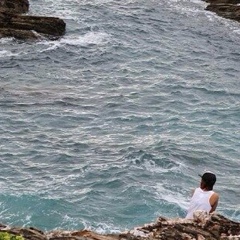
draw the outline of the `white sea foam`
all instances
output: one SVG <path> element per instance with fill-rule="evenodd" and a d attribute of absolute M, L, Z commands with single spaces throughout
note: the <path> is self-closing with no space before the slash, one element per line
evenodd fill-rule
<path fill-rule="evenodd" d="M 233 32 L 240 35 L 240 29 L 234 29 Z"/>
<path fill-rule="evenodd" d="M 8 57 L 17 56 L 20 54 L 18 53 L 13 53 L 12 51 L 4 50 L 0 50 L 0 58 Z"/>
<path fill-rule="evenodd" d="M 109 37 L 110 36 L 106 33 L 102 32 L 89 32 L 82 36 L 71 36 L 64 38 L 63 38 L 59 41 L 63 44 L 74 45 L 81 45 L 83 46 L 95 44 L 93 45 L 100 45 L 106 43 Z"/>
<path fill-rule="evenodd" d="M 46 48 L 42 48 L 44 49 L 40 48 L 42 49 L 38 52 L 45 52 L 49 51 L 54 50 L 60 47 L 61 45 L 60 41 L 49 41 L 45 40 L 47 41 L 42 41 L 36 44 L 40 45 L 44 45 L 48 47 Z"/>
<path fill-rule="evenodd" d="M 157 184 L 153 187 L 157 190 L 155 192 L 156 194 L 158 199 L 162 199 L 170 203 L 174 203 L 174 204 L 179 206 L 183 209 L 187 209 L 189 199 L 185 198 L 182 194 L 175 191 L 176 192 L 174 192 L 170 190 L 166 189 L 162 183 L 155 183 Z"/>
<path fill-rule="evenodd" d="M 1 38 L 0 40 L 0 44 L 5 44 L 10 42 L 13 41 L 14 38 Z"/>
<path fill-rule="evenodd" d="M 86 222 L 83 222 L 84 227 L 86 230 L 95 231 L 95 232 L 100 234 L 113 233 L 120 233 L 121 231 L 121 229 L 117 228 L 117 227 L 110 223 L 97 223 L 95 227 L 91 221 L 91 223 L 84 221 Z"/>
<path fill-rule="evenodd" d="M 202 14 L 205 10 L 204 9 L 204 4 L 206 3 L 199 1 L 186 1 L 172 0 L 167 3 L 168 4 L 170 5 L 172 9 L 175 9 L 180 13 L 188 15 L 194 15 L 194 16 L 198 14 Z"/>
<path fill-rule="evenodd" d="M 0 39 L 0 55 L 3 84 L 1 91 L 1 161 L 2 167 L 0 212 L 3 220 L 10 223 L 21 223 L 51 229 L 57 226 L 75 228 L 83 225 L 99 232 L 114 231 L 153 220 L 154 215 L 173 214 L 182 214 L 188 203 L 191 189 L 197 180 L 192 174 L 207 166 L 217 172 L 224 172 L 219 178 L 218 187 L 221 193 L 222 213 L 239 220 L 238 187 L 238 147 L 239 137 L 237 129 L 238 123 L 238 79 L 239 71 L 237 67 L 238 45 L 237 26 L 226 19 L 219 18 L 197 5 L 197 0 L 176 0 L 177 9 L 168 5 L 143 13 L 155 0 L 147 2 L 136 0 L 130 9 L 125 6 L 135 0 L 126 0 L 121 10 L 112 12 L 112 8 L 116 9 L 122 4 L 118 1 L 99 7 L 93 6 L 104 1 L 71 0 L 48 0 L 34 0 L 32 6 L 35 10 L 45 14 L 49 12 L 56 16 L 72 14 L 69 18 L 76 18 L 80 22 L 67 24 L 68 30 L 64 37 L 56 41 L 45 40 L 37 43 L 20 43 L 11 39 Z M 98 50 L 107 45 L 110 50 L 106 57 L 87 50 Z M 147 17 L 147 28 L 155 30 L 145 33 L 141 30 Z M 78 56 L 78 49 L 88 49 L 80 54 L 85 64 Z M 183 16 L 181 24 L 177 25 L 179 18 L 178 9 Z M 136 12 L 132 9 L 136 9 L 142 21 L 136 21 Z M 206 16 L 210 16 L 215 20 L 210 22 Z M 191 11 L 198 16 L 193 19 Z M 146 59 L 160 59 L 155 61 L 146 61 Z M 95 27 L 86 33 L 89 26 Z M 119 45 L 110 44 L 115 40 Z M 181 12 L 181 7 L 185 8 L 185 13 Z M 73 52 L 77 55 L 73 62 Z M 17 54 L 16 59 L 10 54 Z M 83 18 L 87 12 L 87 20 Z"/>
<path fill-rule="evenodd" d="M 0 57 L 5 57 L 10 55 L 12 53 L 10 51 L 2 50 L 0 52 Z"/>
<path fill-rule="evenodd" d="M 104 44 L 108 42 L 109 36 L 107 33 L 101 32 L 89 32 L 84 35 L 80 36 L 81 35 L 75 35 L 65 36 L 59 40 L 55 41 L 47 41 L 47 40 L 39 42 L 38 44 L 39 46 L 41 45 L 43 46 L 39 52 L 46 52 L 50 51 L 55 50 L 65 45 L 76 46 L 81 46 L 96 45 L 100 45 Z M 43 47 L 46 46 L 48 47 Z M 0 53 L 1 55 L 1 51 Z"/>

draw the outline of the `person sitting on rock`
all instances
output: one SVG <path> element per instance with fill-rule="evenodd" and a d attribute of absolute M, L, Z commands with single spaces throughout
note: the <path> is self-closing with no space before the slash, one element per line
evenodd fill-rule
<path fill-rule="evenodd" d="M 201 177 L 200 187 L 196 188 L 193 193 L 192 197 L 190 201 L 190 206 L 189 206 L 187 214 L 185 218 L 189 219 L 193 219 L 193 214 L 195 211 L 200 210 L 204 211 L 207 213 L 212 213 L 216 208 L 218 204 L 219 196 L 217 193 L 213 191 L 213 187 L 216 181 L 216 175 L 211 172 L 206 172 L 202 175 L 198 175 Z"/>

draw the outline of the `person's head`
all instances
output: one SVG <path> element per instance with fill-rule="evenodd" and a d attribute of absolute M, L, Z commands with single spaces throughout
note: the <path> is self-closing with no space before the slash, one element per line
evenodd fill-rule
<path fill-rule="evenodd" d="M 216 181 L 216 175 L 210 172 L 206 172 L 202 175 L 200 175 L 201 179 L 201 182 L 200 187 L 203 189 L 212 190 L 214 185 Z"/>

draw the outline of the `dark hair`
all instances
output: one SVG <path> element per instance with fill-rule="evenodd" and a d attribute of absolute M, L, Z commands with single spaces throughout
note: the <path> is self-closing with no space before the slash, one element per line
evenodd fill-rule
<path fill-rule="evenodd" d="M 216 181 L 216 175 L 210 172 L 207 172 L 205 173 L 201 176 L 202 180 L 207 188 L 208 190 L 212 190 L 214 185 Z"/>

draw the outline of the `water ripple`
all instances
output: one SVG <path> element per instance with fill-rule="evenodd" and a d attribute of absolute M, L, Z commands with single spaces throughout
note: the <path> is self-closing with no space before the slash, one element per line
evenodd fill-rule
<path fill-rule="evenodd" d="M 239 34 L 237 30 L 239 26 L 231 21 L 220 18 L 204 10 L 204 3 L 197 1 L 157 1 L 153 0 L 147 1 L 131 0 L 120 2 L 116 0 L 74 1 L 67 0 L 33 1 L 31 13 L 63 17 L 67 24 L 67 30 L 64 37 L 56 41 L 42 41 L 38 43 L 30 43 L 18 42 L 13 39 L 0 39 L 1 84 L 0 89 L 0 132 L 1 200 L 0 209 L 2 221 L 16 225 L 30 225 L 50 230 L 59 227 L 73 229 L 86 227 L 100 232 L 121 231 L 152 221 L 161 214 L 168 217 L 184 217 L 189 198 L 189 190 L 199 184 L 198 174 L 207 168 L 217 173 L 218 178 L 216 189 L 221 194 L 221 202 L 218 212 L 239 221 L 239 211 L 235 211 L 239 197 L 238 191 L 239 147 L 240 134 L 239 129 Z"/>

